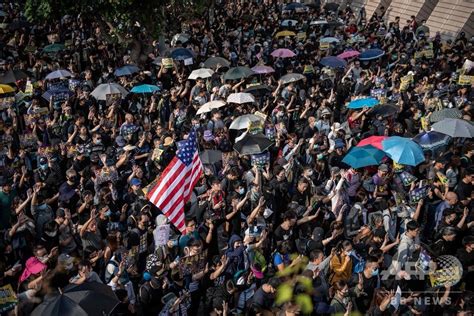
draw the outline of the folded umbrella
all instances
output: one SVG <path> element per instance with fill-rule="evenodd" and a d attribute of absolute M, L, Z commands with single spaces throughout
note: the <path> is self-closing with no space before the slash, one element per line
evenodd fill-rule
<path fill-rule="evenodd" d="M 454 138 L 470 138 L 474 137 L 474 127 L 472 123 L 462 119 L 446 118 L 441 121 L 436 123 L 432 125 L 432 130 L 438 132 L 442 133 Z"/>
<path fill-rule="evenodd" d="M 367 61 L 375 59 L 382 57 L 385 53 L 383 50 L 379 49 L 370 49 L 363 52 L 359 55 L 359 59 L 362 61 Z"/>
<path fill-rule="evenodd" d="M 347 62 L 343 59 L 333 56 L 329 56 L 321 59 L 320 64 L 327 67 L 334 68 L 345 68 L 347 64 Z"/>
<path fill-rule="evenodd" d="M 203 79 L 211 77 L 214 73 L 214 71 L 208 68 L 202 68 L 194 70 L 193 70 L 189 76 L 188 79 L 193 80 L 195 80 L 199 78 Z"/>
<path fill-rule="evenodd" d="M 304 75 L 297 73 L 290 73 L 281 77 L 280 79 L 283 84 L 287 84 L 299 81 L 300 80 L 302 80 L 306 78 Z"/>
<path fill-rule="evenodd" d="M 229 129 L 238 130 L 247 129 L 249 126 L 251 122 L 263 121 L 262 118 L 253 114 L 247 114 L 240 116 L 233 120 L 229 128 Z"/>
<path fill-rule="evenodd" d="M 114 71 L 114 75 L 117 77 L 125 76 L 129 76 L 140 71 L 140 68 L 134 65 L 125 65 L 125 66 L 118 68 Z"/>
<path fill-rule="evenodd" d="M 204 63 L 204 67 L 209 68 L 230 67 L 230 62 L 224 58 L 220 57 L 209 57 Z"/>
<path fill-rule="evenodd" d="M 263 152 L 273 145 L 273 142 L 264 135 L 260 133 L 256 134 L 251 134 L 247 133 L 234 145 L 234 149 L 240 154 L 245 155 L 259 154 Z"/>
<path fill-rule="evenodd" d="M 412 140 L 417 143 L 421 146 L 423 150 L 433 150 L 440 147 L 444 146 L 448 144 L 451 138 L 448 135 L 434 131 L 430 131 L 426 132 L 423 132 L 415 136 Z"/>
<path fill-rule="evenodd" d="M 361 98 L 352 101 L 348 103 L 347 107 L 350 109 L 358 109 L 366 107 L 373 107 L 378 104 L 379 104 L 379 101 L 377 99 L 373 98 Z"/>
<path fill-rule="evenodd" d="M 91 93 L 92 96 L 98 100 L 105 100 L 107 99 L 107 95 L 112 94 L 120 94 L 123 100 L 128 94 L 128 91 L 117 83 L 104 83 L 106 84 L 101 84 L 94 89 Z"/>
<path fill-rule="evenodd" d="M 397 114 L 399 111 L 399 107 L 391 104 L 379 104 L 375 106 L 374 106 L 368 114 L 378 116 L 376 115 L 380 115 L 383 117 L 388 117 Z"/>
<path fill-rule="evenodd" d="M 370 145 L 380 150 L 382 150 L 383 146 L 382 145 L 382 141 L 388 138 L 387 136 L 371 136 L 361 140 L 357 145 L 357 147 L 363 147 L 369 145 Z"/>
<path fill-rule="evenodd" d="M 15 83 L 19 80 L 25 79 L 28 78 L 28 75 L 24 72 L 20 70 L 10 70 L 6 72 L 0 77 L 0 83 L 4 84 Z"/>
<path fill-rule="evenodd" d="M 226 105 L 226 102 L 221 100 L 215 100 L 206 103 L 201 106 L 196 113 L 196 115 L 198 115 L 210 112 L 214 109 L 217 109 Z"/>
<path fill-rule="evenodd" d="M 64 78 L 68 78 L 72 77 L 72 73 L 67 70 L 63 69 L 59 69 L 48 74 L 45 78 L 46 80 L 50 80 Z"/>
<path fill-rule="evenodd" d="M 385 156 L 384 152 L 376 148 L 369 145 L 370 146 L 357 147 L 353 147 L 345 156 L 342 161 L 344 163 L 356 169 L 368 166 L 379 165 L 382 161 Z"/>
<path fill-rule="evenodd" d="M 207 150 L 199 154 L 201 161 L 204 164 L 212 164 L 217 162 L 222 161 L 222 152 L 218 150 Z"/>
<path fill-rule="evenodd" d="M 158 91 L 161 89 L 157 86 L 155 85 L 145 84 L 141 84 L 143 85 L 139 85 L 132 88 L 130 92 L 135 93 L 153 93 Z"/>
<path fill-rule="evenodd" d="M 361 53 L 356 50 L 349 50 L 337 55 L 338 58 L 347 59 L 356 57 L 360 55 L 360 54 Z"/>
<path fill-rule="evenodd" d="M 271 57 L 272 56 L 276 58 L 290 58 L 296 56 L 296 54 L 292 51 L 288 49 L 284 48 L 279 48 L 281 49 L 277 49 L 271 53 Z"/>
<path fill-rule="evenodd" d="M 408 138 L 401 137 L 397 136 L 392 136 L 382 141 L 383 151 L 394 161 L 399 164 L 415 166 L 423 162 L 425 158 L 422 148 L 415 142 Z"/>
<path fill-rule="evenodd" d="M 227 98 L 227 103 L 234 103 L 238 104 L 251 103 L 255 102 L 255 99 L 253 95 L 249 93 L 241 92 L 239 93 L 234 93 L 230 94 Z"/>
<path fill-rule="evenodd" d="M 243 66 L 240 66 L 229 69 L 224 75 L 224 79 L 227 80 L 235 80 L 249 77 L 250 76 L 255 74 L 249 67 Z"/>
<path fill-rule="evenodd" d="M 194 53 L 190 50 L 186 48 L 180 48 L 173 49 L 169 54 L 170 57 L 176 60 L 183 60 L 191 58 L 194 58 Z"/>
<path fill-rule="evenodd" d="M 430 116 L 430 122 L 434 123 L 437 122 L 444 120 L 442 119 L 451 118 L 458 119 L 462 118 L 462 113 L 459 109 L 453 108 L 448 108 L 437 111 L 434 111 Z"/>
<path fill-rule="evenodd" d="M 250 69 L 257 74 L 269 74 L 275 72 L 275 71 L 272 67 L 263 65 L 254 66 L 254 67 Z"/>
<path fill-rule="evenodd" d="M 46 298 L 41 304 L 34 309 L 31 315 L 34 316 L 40 316 L 47 315 L 52 316 L 73 315 L 77 316 L 98 315 L 109 315 L 119 303 L 119 301 L 110 287 L 104 284 L 96 282 L 86 282 L 80 285 L 70 285 L 65 287 L 64 291 L 60 291 L 58 295 Z"/>

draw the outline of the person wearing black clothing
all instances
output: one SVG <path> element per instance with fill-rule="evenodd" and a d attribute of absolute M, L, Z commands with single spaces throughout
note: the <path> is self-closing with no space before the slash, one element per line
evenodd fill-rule
<path fill-rule="evenodd" d="M 371 301 L 373 297 L 374 291 L 379 286 L 380 282 L 379 271 L 378 258 L 371 256 L 367 258 L 363 272 L 358 274 L 354 274 L 351 280 L 350 284 L 354 287 L 354 291 L 357 296 L 355 300 L 357 310 L 363 314 L 367 312 L 371 304 Z M 359 286 L 362 285 L 362 288 Z"/>
<path fill-rule="evenodd" d="M 263 284 L 254 294 L 253 299 L 252 308 L 257 315 L 261 315 L 265 313 L 271 312 L 275 299 L 275 294 L 277 289 L 280 284 L 280 280 L 276 278 L 271 278 L 268 282 Z"/>

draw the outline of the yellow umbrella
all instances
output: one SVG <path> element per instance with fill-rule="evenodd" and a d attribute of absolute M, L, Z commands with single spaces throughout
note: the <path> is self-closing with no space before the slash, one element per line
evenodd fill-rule
<path fill-rule="evenodd" d="M 3 84 L 0 84 L 0 94 L 2 94 L 14 92 L 14 90 L 11 86 Z"/>
<path fill-rule="evenodd" d="M 296 33 L 295 33 L 291 31 L 286 30 L 278 32 L 275 36 L 276 38 L 281 37 L 292 36 L 296 36 Z"/>

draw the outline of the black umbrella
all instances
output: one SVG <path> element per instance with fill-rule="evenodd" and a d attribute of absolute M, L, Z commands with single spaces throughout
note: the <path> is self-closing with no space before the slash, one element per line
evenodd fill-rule
<path fill-rule="evenodd" d="M 110 287 L 104 284 L 95 282 L 87 282 L 80 285 L 69 285 L 59 294 L 55 296 L 47 298 L 37 307 L 33 311 L 31 315 L 36 316 L 48 315 L 51 316 L 73 315 L 77 316 L 98 315 L 109 315 L 119 303 L 119 301 Z"/>
<path fill-rule="evenodd" d="M 222 152 L 218 150 L 207 150 L 201 153 L 200 154 L 200 158 L 202 163 L 205 164 L 212 164 L 222 160 Z"/>
<path fill-rule="evenodd" d="M 13 31 L 24 28 L 27 29 L 29 29 L 31 25 L 30 23 L 24 20 L 18 20 L 14 21 L 8 25 L 8 29 L 12 31 Z"/>
<path fill-rule="evenodd" d="M 207 68 L 218 68 L 218 66 L 221 67 L 228 67 L 230 66 L 230 62 L 226 59 L 221 57 L 209 57 L 204 63 L 204 67 Z"/>
<path fill-rule="evenodd" d="M 258 134 L 250 134 L 246 133 L 234 146 L 234 148 L 239 154 L 244 155 L 259 154 L 263 152 L 273 145 L 273 142 L 264 135 L 260 133 Z"/>
<path fill-rule="evenodd" d="M 255 86 L 251 86 L 245 89 L 244 92 L 250 93 L 256 95 L 264 95 L 271 92 L 272 90 L 270 86 L 266 85 L 253 85 Z"/>
<path fill-rule="evenodd" d="M 16 81 L 24 79 L 25 79 L 29 76 L 26 73 L 20 70 L 10 70 L 6 72 L 0 77 L 0 83 L 3 84 L 16 83 Z"/>
<path fill-rule="evenodd" d="M 224 75 L 224 79 L 227 80 L 235 80 L 249 77 L 250 76 L 255 74 L 249 67 L 243 66 L 240 66 L 229 69 Z"/>
<path fill-rule="evenodd" d="M 324 7 L 325 10 L 328 11 L 337 11 L 339 7 L 339 4 L 334 2 L 330 2 L 332 3 L 326 3 Z"/>
<path fill-rule="evenodd" d="M 438 111 L 434 111 L 430 116 L 430 122 L 434 123 L 444 120 L 442 119 L 451 118 L 458 119 L 462 118 L 462 112 L 459 110 L 455 108 L 446 108 Z"/>
<path fill-rule="evenodd" d="M 391 104 L 380 104 L 378 105 L 377 105 L 370 110 L 369 114 L 374 115 L 380 115 L 383 117 L 388 117 L 394 115 L 399 112 L 399 107 L 396 106 Z"/>

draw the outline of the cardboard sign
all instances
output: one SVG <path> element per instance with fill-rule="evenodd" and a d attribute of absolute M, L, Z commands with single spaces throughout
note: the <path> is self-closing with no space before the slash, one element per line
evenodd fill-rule
<path fill-rule="evenodd" d="M 16 296 L 15 292 L 10 284 L 7 285 L 2 287 L 0 287 L 0 313 L 3 313 L 11 310 L 18 304 L 18 300 Z"/>
<path fill-rule="evenodd" d="M 155 242 L 156 246 L 159 246 L 166 245 L 169 239 L 170 233 L 170 225 L 168 224 L 164 224 L 166 225 L 161 225 L 156 228 L 153 232 Z"/>
<path fill-rule="evenodd" d="M 106 97 L 106 106 L 108 107 L 112 105 L 117 101 L 120 101 L 121 97 L 121 94 L 119 93 L 117 94 L 107 94 Z"/>
<path fill-rule="evenodd" d="M 201 253 L 193 256 L 186 256 L 182 258 L 179 259 L 178 267 L 180 275 L 182 276 L 186 275 L 190 275 L 196 274 L 205 270 L 205 268 L 207 260 L 207 250 L 203 250 Z"/>

